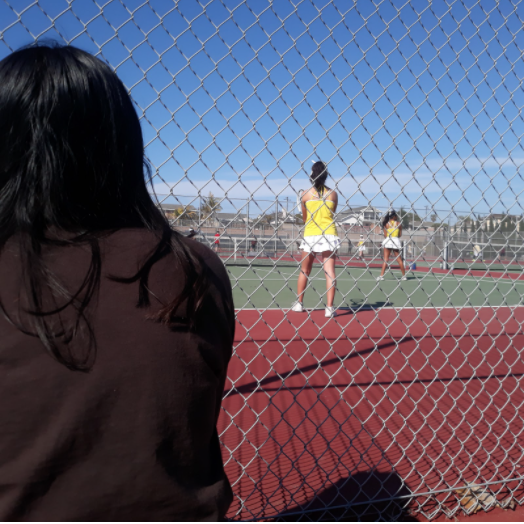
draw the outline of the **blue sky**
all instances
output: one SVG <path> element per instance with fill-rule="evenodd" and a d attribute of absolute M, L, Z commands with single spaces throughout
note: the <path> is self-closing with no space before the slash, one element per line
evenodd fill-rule
<path fill-rule="evenodd" d="M 291 209 L 299 189 L 305 189 L 312 159 L 326 161 L 343 206 L 371 205 L 416 208 L 421 215 L 436 209 L 441 220 L 470 213 L 507 212 L 522 215 L 524 155 L 521 139 L 524 131 L 523 104 L 524 4 L 516 0 L 357 1 L 341 0 L 178 0 L 96 0 L 0 0 L 0 57 L 39 38 L 49 38 L 67 42 L 97 54 L 114 68 L 130 91 L 142 121 L 148 156 L 155 172 L 155 188 L 161 199 L 197 205 L 199 194 L 224 197 L 223 210 L 245 210 L 247 198 L 252 194 L 251 215 L 274 209 L 275 199 Z"/>

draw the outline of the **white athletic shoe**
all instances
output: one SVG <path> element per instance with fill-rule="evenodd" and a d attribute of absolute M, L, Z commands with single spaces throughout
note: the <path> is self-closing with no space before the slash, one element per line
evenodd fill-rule
<path fill-rule="evenodd" d="M 298 312 L 303 312 L 304 310 L 303 306 L 301 302 L 298 301 L 292 306 L 291 311 Z"/>
<path fill-rule="evenodd" d="M 400 279 L 403 281 L 407 281 L 407 279 L 408 281 L 407 276 L 404 276 Z"/>
<path fill-rule="evenodd" d="M 326 307 L 325 310 L 325 317 L 329 318 L 336 317 L 337 315 L 336 309 L 333 307 Z"/>
<path fill-rule="evenodd" d="M 382 276 L 380 276 L 375 280 L 379 281 L 383 281 L 384 279 L 384 277 Z"/>

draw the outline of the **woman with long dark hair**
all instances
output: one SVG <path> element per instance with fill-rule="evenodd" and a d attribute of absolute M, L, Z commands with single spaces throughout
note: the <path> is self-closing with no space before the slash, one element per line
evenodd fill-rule
<path fill-rule="evenodd" d="M 151 177 L 145 163 L 141 125 L 124 85 L 105 63 L 74 47 L 33 46 L 11 54 L 0 62 L 0 385 L 0 519 L 5 520 L 216 520 L 224 517 L 231 500 L 231 490 L 224 472 L 216 426 L 233 338 L 234 314 L 230 284 L 222 263 L 211 250 L 174 232 L 151 198 L 145 181 Z"/>
<path fill-rule="evenodd" d="M 381 224 L 383 230 L 384 238 L 382 245 L 384 252 L 384 259 L 380 276 L 376 279 L 379 281 L 384 280 L 384 275 L 388 265 L 390 256 L 393 253 L 397 260 L 401 270 L 402 274 L 401 280 L 407 280 L 405 273 L 405 269 L 401 254 L 401 248 L 402 224 L 394 210 L 389 210 L 383 218 Z"/>
<path fill-rule="evenodd" d="M 304 311 L 303 302 L 305 291 L 315 258 L 319 258 L 322 264 L 326 279 L 326 300 L 325 317 L 336 317 L 336 311 L 333 305 L 336 288 L 336 277 L 335 270 L 336 252 L 342 243 L 338 236 L 334 218 L 338 202 L 338 196 L 336 191 L 326 186 L 326 181 L 329 174 L 325 163 L 318 161 L 313 164 L 310 179 L 313 186 L 302 194 L 301 201 L 303 219 L 305 224 L 304 237 L 300 247 L 303 251 L 301 263 L 301 271 L 298 278 L 297 289 L 298 301 L 292 306 L 292 311 L 299 312 Z"/>

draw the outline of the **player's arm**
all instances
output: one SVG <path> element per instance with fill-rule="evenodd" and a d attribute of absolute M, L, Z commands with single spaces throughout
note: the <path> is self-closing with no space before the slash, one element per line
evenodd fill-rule
<path fill-rule="evenodd" d="M 301 199 L 301 204 L 303 220 L 304 224 L 306 224 L 307 220 L 307 211 L 305 203 L 305 199 L 306 199 L 309 192 L 309 191 L 304 193 Z"/>
<path fill-rule="evenodd" d="M 399 232 L 399 239 L 402 235 L 402 224 L 400 221 L 400 223 L 397 227 Z"/>
<path fill-rule="evenodd" d="M 338 195 L 336 191 L 333 191 L 332 194 L 332 201 L 334 202 L 333 213 L 335 213 L 337 209 L 338 203 Z"/>

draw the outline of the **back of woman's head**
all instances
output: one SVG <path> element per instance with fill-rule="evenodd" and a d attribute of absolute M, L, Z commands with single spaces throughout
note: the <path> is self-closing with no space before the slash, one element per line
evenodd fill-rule
<path fill-rule="evenodd" d="M 81 231 L 140 224 L 144 210 L 152 206 L 144 178 L 143 145 L 140 124 L 132 103 L 122 83 L 110 68 L 92 55 L 72 47 L 33 46 L 13 53 L 0 61 L 0 231 L 10 234 L 18 230 L 32 232 L 55 226 L 70 231 Z"/>
<path fill-rule="evenodd" d="M 154 263 L 172 252 L 182 266 L 186 278 L 182 293 L 160 311 L 155 318 L 169 324 L 181 302 L 187 299 L 189 313 L 196 312 L 202 302 L 204 281 L 200 262 L 177 235 L 171 232 L 168 223 L 151 199 L 145 183 L 150 171 L 145 167 L 143 142 L 140 123 L 130 98 L 123 84 L 109 67 L 88 53 L 72 47 L 38 45 L 17 51 L 0 61 L 0 251 L 15 234 L 19 240 L 23 278 L 29 305 L 26 311 L 34 333 L 56 359 L 72 369 L 90 369 L 94 352 L 85 350 L 97 347 L 87 316 L 87 309 L 99 286 L 101 275 L 100 234 L 127 227 L 144 228 L 157 232 L 159 242 L 137 274 L 130 278 L 114 278 L 123 283 L 139 282 L 138 306 L 149 306 L 148 275 Z M 66 290 L 56 276 L 51 274 L 42 255 L 44 247 L 84 244 L 91 248 L 91 263 L 79 290 Z M 75 320 L 67 326 L 55 316 L 73 310 Z M 53 309 L 45 308 L 43 296 L 53 296 Z M 0 309 L 12 321 L 4 304 L 0 301 Z M 26 325 L 17 327 L 27 333 Z M 89 339 L 82 342 L 81 332 Z M 76 352 L 74 345 L 84 345 Z M 52 326 L 61 325 L 59 332 Z"/>
<path fill-rule="evenodd" d="M 318 161 L 313 164 L 310 179 L 313 185 L 317 191 L 321 191 L 325 187 L 325 183 L 327 178 L 329 174 L 327 169 L 327 165 L 322 161 Z"/>

